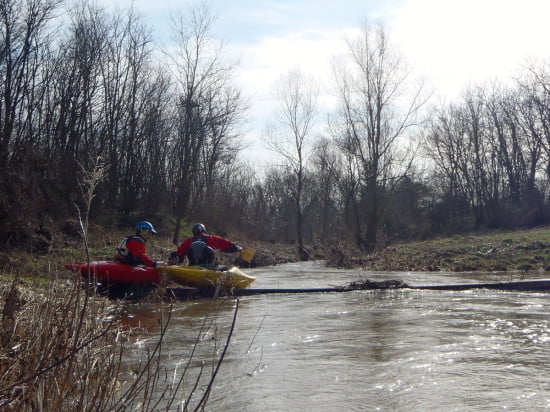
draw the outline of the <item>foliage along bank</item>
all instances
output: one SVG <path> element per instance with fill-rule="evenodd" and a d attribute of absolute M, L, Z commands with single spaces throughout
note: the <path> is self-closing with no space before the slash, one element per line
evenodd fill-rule
<path fill-rule="evenodd" d="M 190 222 L 203 221 L 214 232 L 228 236 L 277 242 L 334 245 L 343 250 L 371 251 L 395 242 L 477 230 L 527 228 L 550 223 L 549 184 L 550 101 L 548 65 L 531 64 L 511 86 L 495 85 L 468 89 L 460 100 L 449 105 L 433 107 L 426 119 L 418 117 L 421 105 L 406 92 L 407 72 L 381 63 L 396 62 L 389 33 L 380 27 L 365 27 L 351 47 L 362 60 L 346 61 L 336 85 L 343 100 L 321 138 L 309 138 L 308 157 L 302 162 L 288 161 L 283 168 L 270 168 L 261 178 L 252 165 L 241 164 L 238 155 L 244 149 L 240 127 L 246 113 L 245 98 L 234 84 L 235 65 L 226 58 L 222 44 L 214 37 L 211 13 L 200 6 L 182 17 L 175 43 L 177 55 L 159 57 L 151 35 L 140 18 L 131 12 L 109 14 L 91 2 L 81 2 L 65 16 L 67 24 L 59 28 L 62 1 L 36 0 L 36 13 L 24 6 L 24 0 L 10 0 L 1 20 L 4 59 L 0 60 L 0 225 L 0 248 L 18 247 L 37 252 L 48 250 L 58 231 L 68 231 L 79 214 L 105 228 L 131 228 L 138 220 L 149 219 L 177 242 Z M 400 92 L 399 102 L 409 101 L 410 112 L 397 113 L 398 102 L 385 99 L 389 95 L 375 80 L 382 78 Z M 364 43 L 383 53 L 359 53 Z M 376 77 L 359 68 L 377 68 Z M 357 75 L 348 77 L 345 69 L 358 70 Z"/>

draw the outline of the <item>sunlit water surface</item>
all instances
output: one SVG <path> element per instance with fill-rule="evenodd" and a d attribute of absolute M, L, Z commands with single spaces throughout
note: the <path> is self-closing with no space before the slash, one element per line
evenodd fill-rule
<path fill-rule="evenodd" d="M 273 294 L 240 297 L 236 323 L 225 356 L 211 390 L 205 410 L 246 411 L 332 411 L 346 410 L 369 411 L 493 411 L 497 410 L 532 411 L 550 409 L 550 293 L 507 292 L 488 290 L 473 290 L 456 292 L 401 289 L 335 293 Z M 174 306 L 165 339 L 161 360 L 174 384 L 181 379 L 180 396 L 187 399 L 192 392 L 191 408 L 202 396 L 215 366 L 214 357 L 219 357 L 224 347 L 235 311 L 236 300 L 230 299 L 221 301 L 208 300 L 177 302 Z M 256 276 L 255 288 L 310 288 L 345 285 L 360 279 L 400 279 L 411 285 L 426 285 L 511 280 L 472 274 L 412 273 L 371 273 L 330 269 L 317 262 L 283 265 L 245 271 Z M 131 363 L 158 334 L 159 305 L 129 306 L 133 323 L 147 328 L 127 357 Z M 202 377 L 198 388 L 192 388 L 202 369 Z M 176 411 L 181 402 L 170 409 Z"/>

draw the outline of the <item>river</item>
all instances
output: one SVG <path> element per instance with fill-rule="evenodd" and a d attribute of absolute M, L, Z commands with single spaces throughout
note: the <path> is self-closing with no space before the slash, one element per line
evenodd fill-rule
<path fill-rule="evenodd" d="M 507 292 L 494 290 L 440 291 L 400 289 L 329 293 L 257 295 L 239 298 L 236 319 L 230 342 L 212 387 L 205 409 L 213 411 L 493 411 L 499 410 L 533 411 L 550 409 L 550 293 Z M 169 409 L 176 411 L 192 393 L 189 407 L 191 411 L 203 395 L 230 332 L 237 301 L 230 299 L 178 302 L 174 304 L 160 360 L 172 383 L 181 380 L 179 399 Z M 375 273 L 325 268 L 320 261 L 245 270 L 258 278 L 252 288 L 313 288 L 345 285 L 352 281 L 368 279 L 399 279 L 411 285 L 449 284 L 488 281 L 518 280 L 518 274 L 505 279 L 490 275 L 434 273 Z M 149 340 L 158 335 L 158 319 L 161 311 L 157 305 L 128 305 L 132 324 L 140 323 L 144 331 L 129 353 L 130 362 L 142 356 Z M 198 388 L 192 387 L 202 370 Z"/>

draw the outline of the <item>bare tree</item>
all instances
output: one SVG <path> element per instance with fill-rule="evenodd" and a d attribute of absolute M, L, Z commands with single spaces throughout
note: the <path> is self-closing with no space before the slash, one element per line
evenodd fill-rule
<path fill-rule="evenodd" d="M 37 78 L 36 73 L 40 66 L 39 56 L 41 48 L 48 44 L 48 38 L 44 34 L 48 23 L 54 16 L 54 12 L 62 0 L 0 0 L 0 159 L 0 163 L 5 166 L 9 165 L 10 155 L 18 156 L 18 150 L 28 150 L 29 148 L 22 140 L 23 136 L 33 136 L 29 128 L 30 114 L 29 109 L 34 108 L 35 104 L 33 97 L 37 90 L 36 82 Z M 20 157 L 17 162 L 22 162 Z"/>
<path fill-rule="evenodd" d="M 526 126 L 530 134 L 535 140 L 539 142 L 546 156 L 546 175 L 550 178 L 550 75 L 550 63 L 542 64 L 534 62 L 530 62 L 526 68 L 527 74 L 521 77 L 517 82 L 522 93 L 525 99 L 524 110 L 528 110 L 528 116 L 524 116 L 528 120 Z"/>
<path fill-rule="evenodd" d="M 537 174 L 540 175 L 543 143 L 537 110 L 530 93 L 525 94 L 516 89 L 506 89 L 495 83 L 490 91 L 479 87 L 471 88 L 464 93 L 463 102 L 454 104 L 447 108 L 440 108 L 433 117 L 431 124 L 426 129 L 426 153 L 435 165 L 433 176 L 439 176 L 438 189 L 441 195 L 438 205 L 444 205 L 449 211 L 447 216 L 461 216 L 462 228 L 477 229 L 481 227 L 508 227 L 523 226 L 544 220 L 544 210 L 541 191 L 537 186 Z"/>
<path fill-rule="evenodd" d="M 383 212 L 380 196 L 398 165 L 396 154 L 397 147 L 407 131 L 418 124 L 417 118 L 420 110 L 427 101 L 424 84 L 420 82 L 412 83 L 411 73 L 404 59 L 392 45 L 387 31 L 384 26 L 364 24 L 360 35 L 348 41 L 349 57 L 335 64 L 335 76 L 340 106 L 339 123 L 332 123 L 334 135 L 350 161 L 350 170 L 357 174 L 356 178 L 360 183 L 360 188 L 349 195 L 361 196 L 352 200 L 355 205 L 355 227 L 358 246 L 366 250 L 373 250 L 376 245 L 380 218 Z M 362 224 L 367 225 L 363 233 Z"/>
<path fill-rule="evenodd" d="M 174 197 L 174 211 L 177 216 L 172 240 L 177 244 L 182 221 L 202 193 L 210 187 L 211 183 L 207 180 L 212 176 L 218 162 L 238 149 L 229 142 L 235 136 L 230 131 L 241 112 L 240 94 L 231 87 L 233 72 L 233 64 L 224 62 L 222 57 L 223 43 L 214 37 L 211 32 L 214 19 L 205 3 L 199 3 L 191 6 L 186 13 L 180 12 L 173 15 L 173 27 L 174 39 L 177 45 L 176 51 L 170 54 L 174 78 L 176 83 L 176 104 L 172 145 L 172 155 L 169 160 L 171 165 L 171 185 Z"/>
<path fill-rule="evenodd" d="M 296 234 L 299 252 L 302 259 L 307 259 L 308 255 L 304 247 L 303 232 L 303 194 L 308 161 L 311 149 L 310 142 L 312 138 L 311 134 L 316 121 L 317 110 L 318 87 L 313 79 L 304 75 L 301 71 L 296 69 L 281 77 L 275 85 L 274 95 L 279 105 L 278 110 L 275 115 L 276 123 L 267 129 L 266 142 L 270 149 L 282 156 L 284 163 L 284 167 L 288 168 L 292 177 L 293 183 L 291 190 L 294 202 L 296 221 Z"/>
<path fill-rule="evenodd" d="M 501 198 L 507 199 L 516 206 L 524 202 L 526 198 L 536 190 L 536 176 L 541 163 L 542 147 L 536 113 L 530 97 L 523 94 L 516 89 L 504 90 L 500 87 L 494 89 L 493 93 L 487 99 L 487 109 L 492 131 L 490 138 L 496 154 L 499 166 L 502 171 L 502 176 L 497 189 L 501 194 Z"/>
<path fill-rule="evenodd" d="M 159 114 L 164 108 L 167 91 L 166 78 L 152 63 L 151 37 L 143 23 L 131 9 L 122 14 L 110 15 L 90 1 L 82 1 L 71 10 L 67 36 L 60 44 L 60 49 L 51 69 L 50 102 L 47 106 L 52 136 L 52 155 L 59 157 L 60 180 L 69 188 L 75 177 L 61 171 L 73 169 L 77 161 L 90 168 L 89 160 L 101 155 L 110 166 L 105 185 L 98 187 L 98 201 L 95 206 L 123 221 L 135 212 L 140 201 L 147 208 L 152 202 L 142 200 L 149 197 L 146 184 L 159 168 L 159 164 L 163 167 L 164 159 L 153 163 L 149 160 L 152 154 L 165 144 L 167 137 L 165 133 L 157 133 L 165 125 L 164 117 Z M 153 128 L 151 116 L 156 123 Z"/>
<path fill-rule="evenodd" d="M 442 198 L 448 202 L 452 201 L 455 206 L 447 208 L 457 212 L 465 213 L 466 209 L 460 212 L 458 204 L 466 203 L 468 198 L 468 184 L 463 174 L 469 170 L 467 166 L 469 155 L 466 151 L 463 140 L 466 132 L 461 119 L 461 108 L 455 104 L 447 108 L 440 108 L 432 114 L 430 124 L 426 127 L 424 148 L 427 157 L 433 161 L 435 179 Z"/>
<path fill-rule="evenodd" d="M 87 1 L 71 10 L 66 30 L 60 38 L 56 52 L 43 63 L 50 73 L 47 98 L 43 104 L 44 118 L 44 129 L 48 131 L 46 138 L 49 142 L 45 145 L 49 150 L 47 160 L 51 163 L 51 167 L 56 179 L 67 193 L 78 193 L 78 183 L 73 174 L 66 173 L 67 170 L 77 170 L 83 166 L 87 171 L 95 167 L 90 161 L 100 156 L 107 156 L 105 145 L 97 137 L 97 130 L 101 128 L 100 116 L 96 116 L 98 102 L 101 96 L 99 75 L 101 66 L 100 62 L 107 40 L 107 17 L 101 10 L 91 7 Z"/>
<path fill-rule="evenodd" d="M 339 208 L 338 183 L 341 179 L 342 171 L 342 162 L 341 157 L 337 150 L 329 139 L 325 138 L 318 141 L 315 146 L 312 160 L 313 168 L 312 173 L 315 179 L 314 186 L 315 196 L 317 200 L 317 206 L 315 215 L 318 219 L 315 224 L 316 232 L 315 234 L 322 242 L 335 235 L 344 235 L 344 233 L 336 233 L 336 223 L 339 217 Z"/>

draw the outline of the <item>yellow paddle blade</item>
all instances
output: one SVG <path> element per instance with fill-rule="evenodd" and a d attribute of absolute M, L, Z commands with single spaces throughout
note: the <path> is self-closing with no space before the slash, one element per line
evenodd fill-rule
<path fill-rule="evenodd" d="M 252 248 L 247 248 L 242 250 L 240 255 L 240 259 L 248 263 L 250 263 L 256 253 L 256 250 Z"/>

